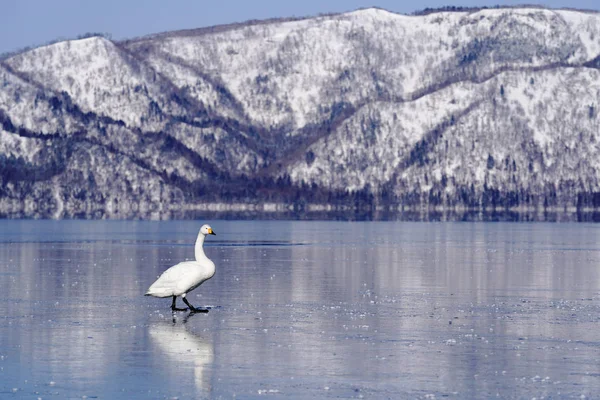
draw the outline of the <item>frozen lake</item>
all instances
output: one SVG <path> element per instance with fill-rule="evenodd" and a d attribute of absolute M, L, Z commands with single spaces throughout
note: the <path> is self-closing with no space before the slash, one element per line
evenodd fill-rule
<path fill-rule="evenodd" d="M 207 238 L 205 252 L 218 266 L 215 277 L 187 296 L 194 305 L 215 307 L 207 314 L 170 313 L 170 300 L 142 296 L 163 269 L 193 256 L 193 244 L 202 221 L 138 222 L 112 221 L 30 221 L 4 220 L 0 222 L 0 398 L 188 399 L 193 398 L 472 398 L 598 398 L 600 382 L 600 225 L 582 224 L 229 221 L 209 221 L 218 235 Z"/>

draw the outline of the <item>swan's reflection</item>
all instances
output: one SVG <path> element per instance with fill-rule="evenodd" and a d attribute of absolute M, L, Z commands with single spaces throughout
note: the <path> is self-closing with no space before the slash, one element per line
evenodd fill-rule
<path fill-rule="evenodd" d="M 168 358 L 168 364 L 173 372 L 176 379 L 181 379 L 182 370 L 188 369 L 193 369 L 194 381 L 198 392 L 206 394 L 211 392 L 210 379 L 210 367 L 214 359 L 214 351 L 213 344 L 209 341 L 196 334 L 192 333 L 186 326 L 187 321 L 197 314 L 189 313 L 181 322 L 173 318 L 173 322 L 168 322 L 158 323 L 149 327 L 149 335 L 153 343 L 157 345 Z"/>

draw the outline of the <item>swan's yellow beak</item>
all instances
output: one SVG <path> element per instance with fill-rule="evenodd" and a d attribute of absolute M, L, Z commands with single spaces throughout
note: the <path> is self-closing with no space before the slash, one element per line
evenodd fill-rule
<path fill-rule="evenodd" d="M 211 229 L 213 228 L 208 228 L 208 233 L 211 235 L 216 235 L 216 233 Z"/>

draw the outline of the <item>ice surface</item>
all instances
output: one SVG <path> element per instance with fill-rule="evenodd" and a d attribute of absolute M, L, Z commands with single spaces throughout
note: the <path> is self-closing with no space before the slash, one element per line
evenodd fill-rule
<path fill-rule="evenodd" d="M 0 234 L 0 397 L 63 398 L 362 398 L 594 398 L 600 391 L 600 333 L 600 230 L 598 225 L 581 224 L 302 222 L 209 221 L 219 235 L 206 241 L 206 253 L 217 265 L 217 275 L 188 296 L 193 305 L 214 307 L 206 314 L 170 313 L 170 300 L 143 297 L 144 291 L 164 269 L 193 255 L 193 241 L 202 222 L 46 221 L 1 221 Z"/>

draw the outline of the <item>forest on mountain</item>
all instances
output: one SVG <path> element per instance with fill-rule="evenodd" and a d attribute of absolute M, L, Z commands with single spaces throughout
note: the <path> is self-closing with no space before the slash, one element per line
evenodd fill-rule
<path fill-rule="evenodd" d="M 600 121 L 598 111 L 600 92 L 600 17 L 599 13 L 527 7 L 482 9 L 444 8 L 404 16 L 376 8 L 311 18 L 259 21 L 159 34 L 118 42 L 103 34 L 91 34 L 4 56 L 0 60 L 0 215 L 33 217 L 144 218 L 154 214 L 169 217 L 186 212 L 257 212 L 363 218 L 400 213 L 477 215 L 502 213 L 544 215 L 567 211 L 582 215 L 600 210 Z"/>

